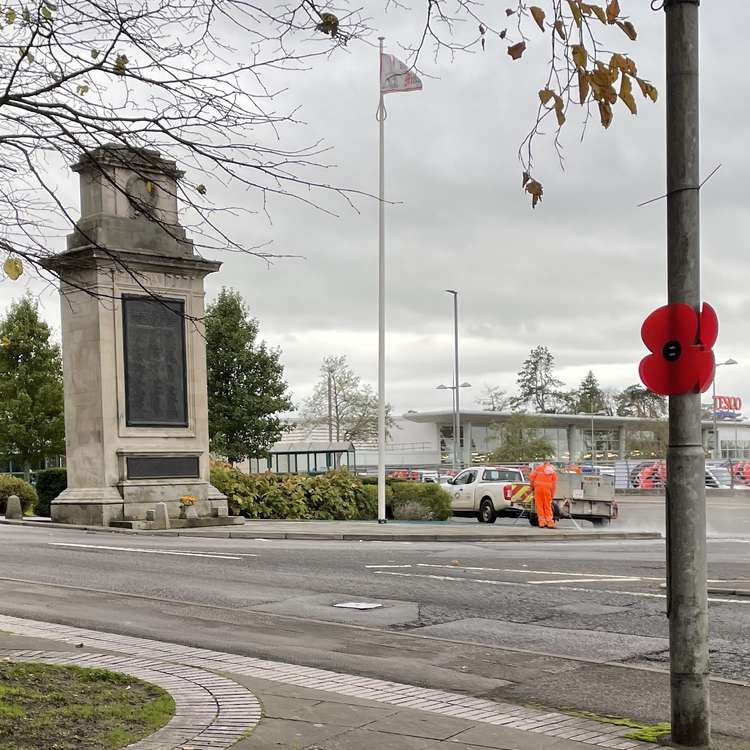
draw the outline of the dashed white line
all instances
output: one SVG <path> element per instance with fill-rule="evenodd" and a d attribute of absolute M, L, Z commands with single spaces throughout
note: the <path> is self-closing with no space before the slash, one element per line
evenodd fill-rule
<path fill-rule="evenodd" d="M 230 560 L 241 560 L 242 558 L 238 556 L 233 556 L 205 553 L 158 550 L 142 548 L 138 548 L 98 545 L 93 545 L 70 543 L 47 543 L 51 546 L 70 548 L 93 549 L 150 554 L 155 554 L 181 556 Z"/>

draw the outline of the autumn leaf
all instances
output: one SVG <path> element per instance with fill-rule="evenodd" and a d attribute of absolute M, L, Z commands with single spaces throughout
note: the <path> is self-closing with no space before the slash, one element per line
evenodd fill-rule
<path fill-rule="evenodd" d="M 320 13 L 320 23 L 316 24 L 316 29 L 322 33 L 328 35 L 329 33 L 332 38 L 338 36 L 339 20 L 334 14 L 328 12 Z"/>
<path fill-rule="evenodd" d="M 613 118 L 613 114 L 611 106 L 609 102 L 603 101 L 599 101 L 599 107 L 602 126 L 606 129 L 611 125 Z"/>
<path fill-rule="evenodd" d="M 7 348 L 11 343 L 11 339 L 7 336 L 3 336 L 0 340 L 0 344 L 3 348 Z"/>
<path fill-rule="evenodd" d="M 606 23 L 607 21 L 605 10 L 601 7 L 597 5 L 590 5 L 591 10 L 602 23 Z"/>
<path fill-rule="evenodd" d="M 657 89 L 650 83 L 640 78 L 636 78 L 636 80 L 639 85 L 644 96 L 650 99 L 654 103 L 657 101 L 658 95 Z"/>
<path fill-rule="evenodd" d="M 578 73 L 579 97 L 580 104 L 584 105 L 588 97 L 589 91 L 589 76 L 585 71 L 579 70 Z"/>
<path fill-rule="evenodd" d="M 607 21 L 612 25 L 620 14 L 619 0 L 610 0 L 607 6 L 606 11 L 606 15 Z"/>
<path fill-rule="evenodd" d="M 526 48 L 526 43 L 522 41 L 509 47 L 507 51 L 513 60 L 519 59 L 523 54 Z"/>
<path fill-rule="evenodd" d="M 207 190 L 204 184 L 198 184 L 196 188 L 197 192 L 201 195 L 205 195 L 207 191 Z"/>
<path fill-rule="evenodd" d="M 564 108 L 561 106 L 559 107 L 555 106 L 555 112 L 559 128 L 562 127 L 566 121 L 566 117 L 564 112 Z"/>
<path fill-rule="evenodd" d="M 16 11 L 12 9 L 7 9 L 5 16 L 6 24 L 11 25 L 16 21 L 17 15 Z"/>
<path fill-rule="evenodd" d="M 633 24 L 629 21 L 624 22 L 618 21 L 617 24 L 632 41 L 635 41 L 637 38 L 637 32 Z"/>
<path fill-rule="evenodd" d="M 523 186 L 524 188 L 531 178 L 528 172 L 524 171 L 523 173 L 522 182 L 522 188 Z"/>
<path fill-rule="evenodd" d="M 539 97 L 543 105 L 547 105 L 555 96 L 554 92 L 549 89 L 539 90 Z"/>
<path fill-rule="evenodd" d="M 562 20 L 558 19 L 554 25 L 555 30 L 558 34 L 562 40 L 566 40 L 567 38 L 564 25 Z"/>
<path fill-rule="evenodd" d="M 7 277 L 14 281 L 18 279 L 23 274 L 23 264 L 20 258 L 8 257 L 4 263 L 3 269 Z"/>
<path fill-rule="evenodd" d="M 507 33 L 507 29 L 504 29 L 500 32 L 499 37 L 501 40 L 506 38 Z"/>
<path fill-rule="evenodd" d="M 114 72 L 119 75 L 124 75 L 126 67 L 129 61 L 126 55 L 121 54 L 116 57 L 114 68 Z"/>
<path fill-rule="evenodd" d="M 147 180 L 145 184 L 146 189 L 149 194 L 153 193 L 154 189 L 154 185 L 152 181 L 148 180 Z"/>
<path fill-rule="evenodd" d="M 578 69 L 585 69 L 588 58 L 588 53 L 583 45 L 573 45 L 571 46 L 573 61 Z"/>
<path fill-rule="evenodd" d="M 505 12 L 506 12 L 506 16 L 510 17 L 511 16 L 517 11 L 513 10 L 515 9 L 507 8 Z"/>
<path fill-rule="evenodd" d="M 620 98 L 625 104 L 633 115 L 637 115 L 637 105 L 632 93 L 632 84 L 629 76 L 623 74 L 621 84 L 619 95 Z"/>
<path fill-rule="evenodd" d="M 95 49 L 92 49 L 90 53 L 92 60 L 96 60 L 100 53 L 99 54 L 99 50 Z"/>
<path fill-rule="evenodd" d="M 545 13 L 543 9 L 537 6 L 531 6 L 529 9 L 534 20 L 543 32 L 545 31 L 544 23 L 545 17 Z"/>
<path fill-rule="evenodd" d="M 542 199 L 543 193 L 543 187 L 537 180 L 529 179 L 525 185 L 525 191 L 532 196 L 532 208 L 535 208 L 538 202 Z"/>
<path fill-rule="evenodd" d="M 84 96 L 89 91 L 90 87 L 86 84 L 81 84 L 79 85 L 78 85 L 76 90 L 78 95 L 80 96 Z"/>
<path fill-rule="evenodd" d="M 580 7 L 577 0 L 568 0 L 568 3 L 575 22 L 580 29 L 582 25 L 582 15 Z"/>
<path fill-rule="evenodd" d="M 22 16 L 23 20 L 27 23 L 31 23 L 31 14 L 28 8 L 24 8 L 22 12 Z"/>

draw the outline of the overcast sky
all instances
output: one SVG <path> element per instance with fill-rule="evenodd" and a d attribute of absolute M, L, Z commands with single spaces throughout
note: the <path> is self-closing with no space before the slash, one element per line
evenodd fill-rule
<path fill-rule="evenodd" d="M 642 319 L 665 300 L 665 201 L 638 208 L 636 204 L 664 193 L 664 97 L 655 106 L 638 95 L 639 117 L 632 117 L 619 103 L 609 132 L 592 120 L 581 144 L 582 113 L 571 111 L 563 136 L 567 168 L 563 174 L 550 147 L 539 144 L 535 174 L 544 184 L 545 200 L 534 212 L 521 189 L 517 148 L 532 122 L 538 88 L 543 88 L 547 36 L 537 32 L 524 59 L 512 63 L 501 43 L 489 39 L 487 53 L 426 60 L 423 92 L 387 95 L 386 197 L 399 204 L 387 208 L 387 396 L 397 412 L 450 406 L 450 394 L 434 387 L 451 379 L 453 346 L 451 287 L 460 291 L 461 378 L 474 386 L 461 394 L 468 407 L 488 383 L 513 391 L 517 371 L 531 348 L 544 343 L 555 356 L 559 377 L 573 388 L 591 368 L 604 386 L 623 387 L 638 381 L 637 366 L 645 352 L 639 333 Z M 272 240 L 274 250 L 304 256 L 267 265 L 255 259 L 226 254 L 222 271 L 206 280 L 209 301 L 224 284 L 238 289 L 261 324 L 262 337 L 279 349 L 297 403 L 310 393 L 323 355 L 344 354 L 363 379 L 375 384 L 377 369 L 377 201 L 358 198 L 358 213 L 333 196 L 309 196 L 339 214 L 334 217 L 290 200 L 272 200 L 269 221 L 263 214 L 228 220 L 226 226 L 249 243 Z M 736 358 L 740 365 L 720 369 L 716 392 L 749 398 L 750 346 L 746 333 L 750 309 L 747 189 L 750 154 L 746 144 L 747 110 L 743 38 L 736 32 L 750 24 L 750 9 L 744 0 L 702 5 L 702 162 L 704 175 L 720 162 L 723 169 L 704 187 L 702 221 L 704 298 L 717 308 L 721 326 L 716 359 Z M 281 105 L 298 104 L 306 125 L 292 134 L 290 143 L 309 143 L 322 139 L 333 148 L 326 157 L 334 166 L 322 178 L 338 185 L 377 194 L 377 142 L 378 58 L 374 47 L 355 43 L 307 72 L 289 76 Z M 664 14 L 651 12 L 643 0 L 621 0 L 641 33 L 637 44 L 622 44 L 664 95 Z M 399 56 L 398 41 L 408 41 L 417 32 L 420 13 L 391 13 L 374 18 L 389 51 Z M 58 300 L 53 290 L 40 292 L 44 316 L 59 329 Z M 4 308 L 25 286 L 4 281 L 0 286 L 0 304 Z M 57 174 L 61 189 L 72 191 L 76 181 Z M 254 206 L 252 196 L 237 192 L 230 198 Z M 39 284 L 27 278 L 25 284 L 39 293 Z"/>

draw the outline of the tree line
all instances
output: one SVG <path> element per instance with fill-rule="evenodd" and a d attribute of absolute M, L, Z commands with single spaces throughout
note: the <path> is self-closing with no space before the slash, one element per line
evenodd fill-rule
<path fill-rule="evenodd" d="M 667 409 L 666 399 L 652 392 L 637 382 L 622 389 L 602 388 L 593 371 L 589 371 L 577 387 L 565 391 L 564 383 L 554 375 L 554 357 L 546 346 L 540 345 L 531 350 L 517 376 L 517 393 L 512 395 L 496 386 L 486 386 L 484 396 L 477 402 L 486 411 L 509 411 L 522 413 L 555 414 L 605 414 L 610 416 L 633 417 L 645 419 L 656 419 L 666 416 Z"/>

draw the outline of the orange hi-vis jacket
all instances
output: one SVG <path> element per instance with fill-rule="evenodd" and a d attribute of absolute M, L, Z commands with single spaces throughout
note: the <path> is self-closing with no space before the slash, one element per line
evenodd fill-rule
<path fill-rule="evenodd" d="M 544 464 L 535 468 L 530 475 L 530 482 L 531 486 L 534 490 L 544 488 L 549 489 L 551 496 L 554 497 L 557 483 L 557 474 L 551 464 Z M 551 473 L 544 471 L 549 467 L 553 469 Z"/>

